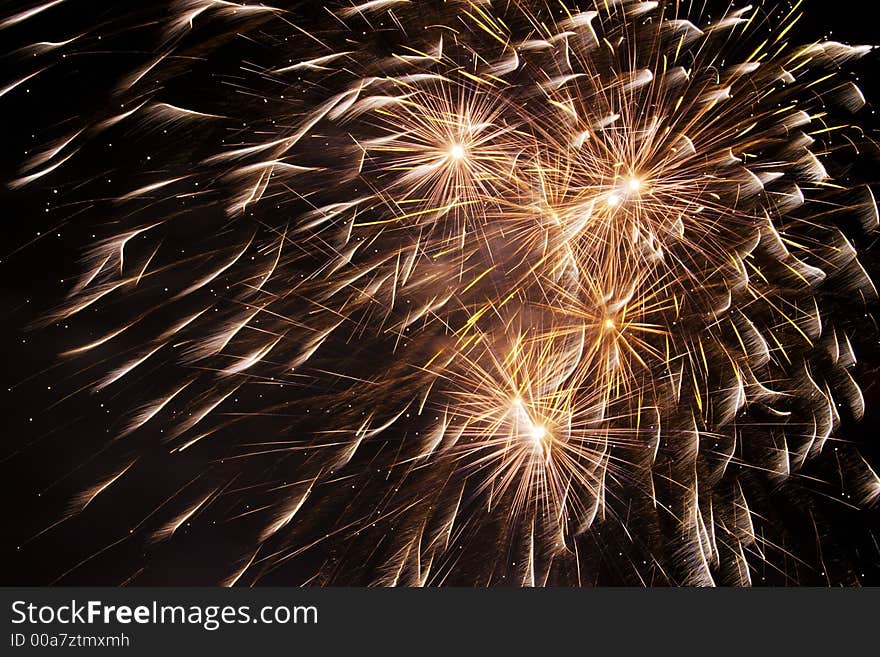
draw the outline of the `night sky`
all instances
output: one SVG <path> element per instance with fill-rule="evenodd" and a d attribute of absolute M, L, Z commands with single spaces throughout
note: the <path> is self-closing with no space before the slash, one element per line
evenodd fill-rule
<path fill-rule="evenodd" d="M 278 500 L 277 486 L 288 486 L 292 498 L 307 484 L 288 474 L 289 458 L 271 454 L 237 460 L 244 446 L 325 427 L 327 417 L 345 413 L 342 402 L 306 406 L 293 383 L 254 385 L 235 390 L 223 408 L 228 420 L 213 445 L 169 455 L 168 422 L 119 438 L 132 410 L 190 375 L 160 358 L 143 365 L 135 376 L 96 392 L 92 388 L 118 350 L 133 354 L 150 333 L 149 321 L 83 358 L 61 357 L 61 353 L 106 335 L 160 299 L 167 280 L 159 276 L 143 294 L 124 296 L 73 318 L 45 321 L 61 304 L 83 270 L 85 248 L 131 222 L 130 207 L 111 200 L 154 179 L 152 170 L 187 172 L 189 163 L 209 157 L 214 147 L 179 132 L 173 150 L 160 126 L 139 130 L 124 122 L 85 140 L 73 159 L 34 183 L 17 189 L 0 184 L 4 236 L 0 250 L 0 333 L 5 365 L 0 398 L 4 428 L 0 445 L 0 481 L 4 490 L 2 564 L 4 585 L 217 585 L 241 568 L 253 553 L 253 538 L 265 523 L 257 510 Z M 68 0 L 38 16 L 0 31 L 1 88 L 38 69 L 39 75 L 0 97 L 0 181 L 16 181 L 26 158 L 76 125 L 78 117 L 103 114 L 119 82 L 160 52 L 155 24 L 168 14 L 164 3 Z M 769 541 L 784 526 L 782 555 L 752 567 L 753 584 L 831 586 L 880 585 L 880 509 L 856 508 L 841 501 L 836 477 L 841 465 L 832 444 L 797 477 L 756 491 Z M 175 62 L 158 99 L 184 107 L 219 108 L 240 103 L 242 116 L 261 111 L 261 93 L 278 96 L 284 90 L 270 85 L 246 92 L 235 81 L 242 68 L 268 67 L 272 52 L 245 39 L 227 37 L 222 26 L 211 24 L 216 34 L 202 37 L 212 44 L 199 57 Z M 249 570 L 239 584 L 369 584 L 382 571 L 368 541 L 378 544 L 399 525 L 390 519 L 375 539 L 350 544 L 341 533 L 269 568 Z M 880 472 L 880 386 L 880 350 L 874 304 L 859 316 L 832 300 L 827 307 L 850 337 L 859 360 L 852 373 L 865 395 L 866 414 L 859 423 L 845 417 L 834 438 L 857 446 L 867 462 Z M 228 250 L 242 239 L 241 221 L 266 222 L 259 210 L 234 219 L 238 226 L 230 229 L 220 194 L 141 208 L 134 224 L 147 223 L 150 214 L 186 217 L 162 237 L 162 248 L 199 267 L 199 253 Z M 794 28 L 792 40 L 801 43 L 824 37 L 852 44 L 880 43 L 880 10 L 872 0 L 805 0 L 803 20 Z M 644 569 L 636 579 L 619 564 L 642 561 L 643 548 L 612 527 L 601 526 L 585 552 L 596 556 L 592 584 L 664 585 L 684 580 Z M 306 521 L 309 536 L 327 534 L 351 509 L 340 489 L 352 489 L 352 472 L 340 470 L 339 480 L 320 491 L 320 501 Z M 847 65 L 845 76 L 857 80 L 869 103 L 854 120 L 879 137 L 880 61 L 874 53 Z M 366 445 L 351 467 L 377 472 L 358 481 L 360 504 L 384 498 L 385 473 L 375 466 L 389 447 Z M 369 345 L 338 342 L 327 345 L 323 359 L 358 359 L 366 372 L 384 358 Z M 21 49 L 34 42 L 62 40 L 87 33 L 70 58 L 39 54 L 36 68 Z M 206 492 L 221 491 L 168 541 L 155 539 L 169 518 L 201 500 Z M 880 280 L 878 236 L 849 233 L 871 278 Z M 128 462 L 134 466 L 81 513 L 68 514 L 81 493 L 114 475 Z M 315 3 L 289 3 L 291 22 L 306 28 L 325 20 Z M 879 159 L 855 162 L 847 174 L 854 180 L 877 182 Z M 204 301 L 225 299 L 226 274 L 212 283 Z M 475 532 L 468 549 L 484 552 L 491 561 L 495 547 Z M 0 3 L 0 19 L 26 9 L 31 3 Z M 316 399 L 347 387 L 341 379 L 333 379 L 326 390 L 310 388 Z M 466 570 L 446 583 L 487 583 Z M 226 135 L 233 144 L 251 127 L 243 123 Z M 291 414 L 311 414 L 292 430 Z M 208 483 L 193 486 L 194 472 Z M 562 575 L 549 584 L 569 584 Z M 327 156 L 315 149 L 315 163 Z M 168 270 L 168 286 L 178 273 Z"/>

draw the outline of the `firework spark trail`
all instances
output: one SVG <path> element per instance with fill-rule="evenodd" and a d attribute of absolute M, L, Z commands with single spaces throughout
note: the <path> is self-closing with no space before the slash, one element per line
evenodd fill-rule
<path fill-rule="evenodd" d="M 425 585 L 453 583 L 573 584 L 597 580 L 601 561 L 619 582 L 750 585 L 756 562 L 772 565 L 785 549 L 755 529 L 762 515 L 750 492 L 792 478 L 823 450 L 845 411 L 856 419 L 865 411 L 849 337 L 827 316 L 827 285 L 869 303 L 877 294 L 841 226 L 853 216 L 866 232 L 878 225 L 872 190 L 834 180 L 834 163 L 868 141 L 846 118 L 867 100 L 838 69 L 871 49 L 832 42 L 790 45 L 799 6 L 781 16 L 760 7 L 732 7 L 712 22 L 678 2 L 600 1 L 586 11 L 530 3 L 384 1 L 330 5 L 298 25 L 294 9 L 204 0 L 177 0 L 161 21 L 155 55 L 122 79 L 108 105 L 30 158 L 12 188 L 62 177 L 91 139 L 120 128 L 132 139 L 177 139 L 111 201 L 118 229 L 89 248 L 82 277 L 47 323 L 124 299 L 139 310 L 88 344 L 66 347 L 65 355 L 85 359 L 94 348 L 116 356 L 98 364 L 93 388 L 139 387 L 159 366 L 177 377 L 162 393 L 136 401 L 117 427 L 118 439 L 157 442 L 172 455 L 196 454 L 205 467 L 203 490 L 148 514 L 157 521 L 129 540 L 174 542 L 183 524 L 207 516 L 257 519 L 251 541 L 218 581 L 252 583 L 322 545 L 332 555 L 301 581 Z M 237 34 L 262 45 L 272 64 L 245 62 L 223 80 L 237 95 L 215 106 L 184 107 L 162 92 L 190 61 L 210 61 Z M 850 445 L 841 470 L 852 482 L 850 503 L 870 505 L 880 497 L 877 470 Z M 182 259 L 168 247 L 189 223 L 221 204 L 227 216 L 200 222 L 198 242 Z M 286 400 L 252 412 L 232 411 L 245 389 L 281 387 Z M 643 562 L 606 553 L 601 534 L 615 528 Z M 51 58 L 86 47 L 88 33 L 39 51 Z M 286 426 L 252 441 L 247 425 L 272 416 Z M 88 502 L 141 464 L 131 462 L 85 494 Z M 56 1 L 0 21 L 1 30 L 53 9 Z M 41 75 L 41 67 L 4 86 L 0 96 Z M 271 463 L 249 475 L 245 462 Z M 181 145 L 193 154 L 181 165 Z"/>

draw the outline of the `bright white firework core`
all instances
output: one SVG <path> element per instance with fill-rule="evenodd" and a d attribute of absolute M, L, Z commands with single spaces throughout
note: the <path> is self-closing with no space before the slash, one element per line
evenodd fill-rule
<path fill-rule="evenodd" d="M 459 144 L 454 144 L 449 148 L 449 153 L 450 157 L 454 160 L 462 160 L 465 156 L 465 150 L 463 146 Z"/>

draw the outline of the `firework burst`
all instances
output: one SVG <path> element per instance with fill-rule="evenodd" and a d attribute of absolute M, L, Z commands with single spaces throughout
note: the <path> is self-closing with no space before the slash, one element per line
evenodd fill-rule
<path fill-rule="evenodd" d="M 60 350 L 72 387 L 127 401 L 95 463 L 105 471 L 59 518 L 72 523 L 135 476 L 161 477 L 164 467 L 187 474 L 157 501 L 131 502 L 136 516 L 120 540 L 172 552 L 182 532 L 210 524 L 234 526 L 239 540 L 215 578 L 227 584 L 256 583 L 279 574 L 297 584 L 750 584 L 755 569 L 778 569 L 791 582 L 811 566 L 764 528 L 766 494 L 819 459 L 841 420 L 864 412 L 849 334 L 834 322 L 832 296 L 846 295 L 863 309 L 877 294 L 844 230 L 874 231 L 878 213 L 870 187 L 837 175 L 839 164 L 872 144 L 849 117 L 867 101 L 840 67 L 871 49 L 832 42 L 792 45 L 800 8 L 734 7 L 711 19 L 683 1 L 595 0 L 581 10 L 567 3 L 388 0 L 305 9 L 204 0 L 177 0 L 118 28 L 151 42 L 151 54 L 114 80 L 109 102 L 81 114 L 25 162 L 10 186 L 61 185 L 69 208 L 87 205 L 95 235 L 66 301 L 47 314 L 45 326 L 102 313 L 104 332 Z M 72 182 L 78 157 L 106 135 L 149 153 L 147 166 L 124 166 L 110 195 Z M 870 506 L 880 497 L 880 478 L 853 445 L 842 445 L 834 476 L 847 481 L 847 505 Z M 21 51 L 41 64 L 0 91 L 3 96 L 95 46 L 96 32 L 88 30 L 62 42 L 36 44 Z M 0 29 L 14 29 L 66 4 L 54 1 L 0 21 Z"/>

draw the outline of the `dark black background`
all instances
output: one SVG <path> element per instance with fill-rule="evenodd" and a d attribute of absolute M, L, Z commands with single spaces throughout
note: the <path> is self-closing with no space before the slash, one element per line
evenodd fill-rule
<path fill-rule="evenodd" d="M 127 151 L 124 135 L 109 135 L 78 158 L 72 170 L 65 167 L 36 185 L 15 191 L 0 186 L 0 342 L 3 354 L 3 384 L 0 388 L 0 485 L 4 490 L 0 521 L 2 549 L 0 584 L 119 584 L 131 573 L 122 566 L 147 558 L 136 546 L 122 545 L 110 550 L 99 566 L 86 566 L 65 578 L 57 579 L 81 558 L 89 527 L 79 524 L 75 530 L 53 531 L 34 541 L 27 540 L 55 521 L 67 495 L 94 481 L 93 472 L 80 460 L 84 445 L 98 446 L 110 435 L 108 426 L 126 399 L 86 394 L 61 402 L 70 392 L 62 371 L 55 369 L 58 351 L 88 341 L 90 334 L 61 326 L 32 331 L 30 323 L 62 299 L 79 267 L 80 247 L 88 242 L 91 223 L 76 221 L 82 208 L 58 201 L 84 180 L 81 175 L 114 177 L 121 163 L 143 154 Z M 0 89 L 28 69 L 17 56 L 6 54 L 31 41 L 65 39 L 87 26 L 97 26 L 103 42 L 93 52 L 41 76 L 39 84 L 25 84 L 0 99 L 0 182 L 13 179 L 26 153 L 43 143 L 74 110 L 106 102 L 110 85 L 152 46 L 144 31 L 128 31 L 125 26 L 147 24 L 155 17 L 150 3 L 71 0 L 39 18 L 0 32 Z M 880 43 L 880 8 L 875 0 L 807 0 L 795 40 L 804 42 L 825 37 L 850 43 Z M 863 584 L 880 586 L 880 511 L 853 511 L 829 500 L 827 515 L 845 560 L 859 565 L 858 580 Z M 877 336 L 868 330 L 856 338 L 861 359 L 855 374 L 866 395 L 867 413 L 861 424 L 846 424 L 837 437 L 858 443 L 865 457 L 877 468 L 880 463 L 880 389 L 876 381 L 880 360 Z M 140 583 L 214 584 L 212 563 L 237 541 L 236 535 L 217 532 L 200 540 L 200 561 L 180 565 L 162 551 L 150 557 L 164 565 L 161 576 Z M 880 58 L 875 52 L 849 68 L 870 102 L 861 113 L 861 122 L 876 130 L 880 125 L 873 106 L 880 103 Z M 872 249 L 874 238 L 861 237 L 855 242 L 864 253 L 863 262 L 874 280 L 880 280 L 880 249 Z M 111 525 L 124 517 L 125 499 L 116 499 L 97 516 Z M 832 575 L 812 574 L 797 583 L 822 585 L 843 583 Z M 15 14 L 21 3 L 0 3 L 0 17 Z M 768 575 L 767 583 L 792 584 L 792 580 Z M 298 8 L 305 21 L 315 5 Z M 880 172 L 867 172 L 873 181 L 880 179 Z M 149 480 L 138 484 L 149 490 Z M 779 508 L 781 514 L 798 511 Z"/>

